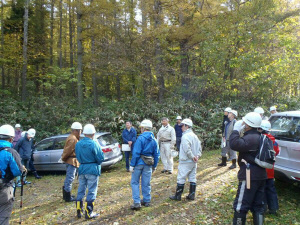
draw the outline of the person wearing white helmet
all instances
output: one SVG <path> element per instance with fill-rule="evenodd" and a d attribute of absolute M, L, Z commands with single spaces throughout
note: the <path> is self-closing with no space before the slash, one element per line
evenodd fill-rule
<path fill-rule="evenodd" d="M 20 155 L 22 164 L 24 165 L 27 170 L 29 170 L 29 164 L 32 156 L 33 146 L 33 138 L 34 138 L 36 133 L 35 129 L 31 128 L 26 132 L 24 137 L 20 139 L 14 147 Z M 21 177 L 18 177 L 17 180 L 17 187 L 21 187 L 20 180 Z M 31 182 L 27 181 L 25 176 L 24 182 L 25 186 L 27 184 L 31 184 Z"/>
<path fill-rule="evenodd" d="M 85 219 L 91 219 L 95 218 L 100 215 L 94 212 L 94 202 L 96 198 L 97 194 L 99 177 L 101 174 L 101 164 L 104 160 L 104 154 L 97 139 L 96 141 L 94 139 L 96 131 L 94 126 L 91 124 L 86 124 L 83 129 L 83 133 L 85 137 L 78 142 L 75 147 L 76 158 L 80 164 L 78 171 L 79 177 L 79 184 L 76 201 L 77 217 L 81 218 L 83 210 L 83 199 L 86 193 L 86 189 L 88 188 L 88 192 L 86 196 L 85 213 Z"/>
<path fill-rule="evenodd" d="M 31 153 L 31 157 L 29 161 L 29 168 L 32 173 L 35 177 L 36 179 L 40 179 L 43 177 L 38 175 L 37 170 L 36 171 L 33 161 L 34 163 L 34 158 L 33 156 L 35 148 L 34 143 L 34 139 L 36 132 L 36 130 L 32 128 L 28 130 L 27 133 L 31 133 L 32 138 L 31 141 L 32 145 L 31 150 L 32 148 Z M 24 137 L 26 133 L 25 131 L 25 134 L 22 136 L 23 131 L 21 134 L 22 137 Z"/>
<path fill-rule="evenodd" d="M 234 125 L 236 121 L 237 115 L 238 117 L 238 112 L 235 110 L 230 110 L 229 114 L 228 115 L 229 122 L 225 121 L 225 125 L 224 132 L 222 135 L 223 139 L 225 140 L 224 143 L 225 143 L 223 147 L 222 148 L 221 157 L 222 155 L 222 162 L 217 166 L 226 166 L 227 164 L 227 153 L 229 157 L 229 158 L 232 162 L 232 164 L 229 168 L 229 169 L 233 169 L 236 168 L 236 162 L 237 156 L 236 151 L 234 151 L 230 148 L 229 143 L 229 138 L 233 130 Z"/>
<path fill-rule="evenodd" d="M 265 194 L 265 201 L 266 207 L 265 206 L 266 211 L 267 209 L 269 210 L 269 214 L 276 214 L 278 209 L 279 209 L 278 198 L 276 189 L 274 183 L 274 165 L 272 169 L 266 169 L 267 174 L 267 178 L 264 192 Z M 276 141 L 274 136 L 270 134 L 271 127 L 271 123 L 267 120 L 263 120 L 260 127 L 261 128 L 260 130 L 263 135 L 265 135 L 272 140 L 275 153 L 276 157 L 278 155 L 280 150 L 279 149 L 278 143 Z"/>
<path fill-rule="evenodd" d="M 152 174 L 156 169 L 159 159 L 160 154 L 157 142 L 152 131 L 153 125 L 151 121 L 146 119 L 142 121 L 140 125 L 141 133 L 137 139 L 132 151 L 132 158 L 130 164 L 130 172 L 132 172 L 131 181 L 133 204 L 130 208 L 133 210 L 139 210 L 142 205 L 146 207 L 150 207 L 151 197 L 151 178 Z M 141 180 L 141 185 L 143 200 L 140 199 L 140 182 Z"/>
<path fill-rule="evenodd" d="M 256 225 L 262 225 L 264 216 L 264 190 L 267 177 L 266 170 L 255 163 L 255 159 L 260 145 L 260 133 L 258 129 L 261 125 L 262 120 L 260 115 L 254 112 L 250 112 L 239 121 L 236 122 L 229 140 L 229 143 L 232 150 L 239 152 L 238 161 L 240 169 L 238 173 L 238 177 L 239 183 L 237 193 L 234 202 L 234 212 L 233 225 L 238 225 L 236 224 L 245 225 L 246 223 L 246 216 L 249 210 L 251 210 L 253 215 L 253 223 Z M 240 138 L 240 132 L 244 129 L 244 136 Z M 250 172 L 250 177 L 246 174 L 246 170 Z M 248 178 L 249 182 L 245 182 Z"/>
<path fill-rule="evenodd" d="M 72 185 L 73 181 L 74 181 L 77 169 L 79 167 L 79 163 L 76 158 L 75 149 L 75 147 L 80 138 L 80 137 L 82 130 L 82 125 L 78 122 L 74 122 L 71 126 L 71 132 L 66 141 L 63 152 L 61 156 L 62 161 L 66 164 L 66 177 L 64 182 L 64 186 L 62 187 L 63 195 L 63 199 L 67 202 L 75 201 L 75 198 L 71 195 Z"/>
<path fill-rule="evenodd" d="M 221 129 L 222 131 L 222 135 L 224 133 L 225 123 L 227 122 L 228 124 L 229 120 L 228 115 L 229 113 L 232 109 L 230 107 L 226 107 L 224 110 L 223 120 Z"/>
<path fill-rule="evenodd" d="M 159 130 L 158 134 L 157 135 L 157 142 L 158 140 L 161 156 L 161 160 L 163 164 L 164 169 L 160 172 L 164 173 L 171 174 L 173 173 L 173 158 L 171 152 L 174 148 L 174 146 L 176 143 L 176 138 L 175 129 L 171 126 L 169 124 L 169 119 L 165 117 L 164 116 L 161 120 L 162 126 Z"/>
<path fill-rule="evenodd" d="M 180 150 L 180 146 L 182 134 L 181 126 L 180 125 L 182 121 L 182 117 L 181 116 L 177 116 L 176 119 L 176 123 L 174 127 L 176 135 L 176 146 L 178 150 L 179 152 Z"/>
<path fill-rule="evenodd" d="M 271 108 L 270 106 L 270 113 L 273 114 L 277 113 L 277 111 L 276 106 L 272 106 Z"/>
<path fill-rule="evenodd" d="M 179 201 L 181 200 L 181 196 L 183 192 L 185 183 L 187 178 L 190 183 L 190 188 L 188 196 L 186 198 L 189 200 L 194 200 L 196 191 L 196 183 L 197 163 L 200 156 L 201 158 L 202 152 L 201 143 L 196 134 L 192 130 L 193 123 L 191 119 L 184 119 L 181 124 L 181 126 L 183 133 L 181 144 L 181 150 L 179 153 L 179 163 L 178 168 L 177 183 L 176 192 L 174 196 L 170 196 L 170 199 Z"/>
<path fill-rule="evenodd" d="M 254 109 L 254 112 L 258 113 L 261 117 L 263 121 L 264 120 L 268 120 L 268 117 L 264 116 L 264 112 L 265 112 L 263 108 L 262 107 L 258 107 Z"/>
<path fill-rule="evenodd" d="M 20 138 L 21 140 L 22 135 L 21 137 L 22 130 L 21 129 L 21 125 L 20 124 L 16 124 L 15 127 L 15 136 L 13 140 L 13 145 L 14 147 L 17 143 Z"/>
<path fill-rule="evenodd" d="M 10 125 L 2 125 L 0 128 L 0 225 L 9 225 L 9 220 L 12 213 L 14 199 L 13 192 L 14 194 L 13 185 L 13 179 L 16 177 L 21 175 L 25 170 L 25 169 L 21 163 L 21 159 L 19 155 L 14 148 L 12 150 L 12 145 L 13 139 L 15 135 L 15 129 Z"/>

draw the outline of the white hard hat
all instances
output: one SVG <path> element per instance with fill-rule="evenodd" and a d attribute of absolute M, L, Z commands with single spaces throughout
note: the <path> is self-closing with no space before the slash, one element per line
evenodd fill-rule
<path fill-rule="evenodd" d="M 15 131 L 13 127 L 12 126 L 7 124 L 8 125 L 2 125 L 0 128 L 0 135 L 3 135 L 13 137 L 15 136 Z"/>
<path fill-rule="evenodd" d="M 259 114 L 264 114 L 264 109 L 260 107 L 258 107 L 254 109 L 254 113 L 255 112 Z"/>
<path fill-rule="evenodd" d="M 77 122 L 75 122 L 71 125 L 71 129 L 80 130 L 82 130 L 82 126 L 81 123 Z"/>
<path fill-rule="evenodd" d="M 176 120 L 182 120 L 182 117 L 181 116 L 177 116 Z"/>
<path fill-rule="evenodd" d="M 86 124 L 83 129 L 83 134 L 95 134 L 96 132 L 94 125 L 90 124 Z"/>
<path fill-rule="evenodd" d="M 20 124 L 16 124 L 15 127 L 16 128 L 21 128 L 21 125 Z"/>
<path fill-rule="evenodd" d="M 229 107 L 227 107 L 227 109 L 226 107 L 224 111 L 226 112 L 230 112 L 232 109 Z"/>
<path fill-rule="evenodd" d="M 24 130 L 21 134 L 21 137 L 24 137 L 26 132 Z"/>
<path fill-rule="evenodd" d="M 238 112 L 235 110 L 230 110 L 232 111 L 228 111 L 233 114 L 237 117 L 238 116 Z"/>
<path fill-rule="evenodd" d="M 271 108 L 270 106 L 270 111 L 273 111 L 277 109 L 275 108 L 277 107 L 273 106 Z"/>
<path fill-rule="evenodd" d="M 151 121 L 147 119 L 144 120 L 140 123 L 140 127 L 150 128 L 154 128 L 153 127 L 152 121 Z"/>
<path fill-rule="evenodd" d="M 255 112 L 251 112 L 247 114 L 241 119 L 249 126 L 255 128 L 259 128 L 261 124 L 262 120 L 261 116 L 259 116 L 261 115 Z"/>
<path fill-rule="evenodd" d="M 262 120 L 260 128 L 261 128 L 266 131 L 272 130 L 271 129 L 271 123 L 267 120 Z"/>
<path fill-rule="evenodd" d="M 34 138 L 36 133 L 35 129 L 32 128 L 27 131 L 28 136 Z"/>
<path fill-rule="evenodd" d="M 193 123 L 191 119 L 185 118 L 187 119 L 182 119 L 184 120 L 180 123 L 183 125 L 184 124 L 189 126 L 190 127 L 194 126 L 193 125 Z"/>

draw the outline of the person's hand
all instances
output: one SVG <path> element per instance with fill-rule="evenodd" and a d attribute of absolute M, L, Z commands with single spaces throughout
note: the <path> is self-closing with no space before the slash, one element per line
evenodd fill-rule
<path fill-rule="evenodd" d="M 224 136 L 223 138 L 223 142 L 225 142 L 226 141 Z"/>
<path fill-rule="evenodd" d="M 236 122 L 234 126 L 233 130 L 235 130 L 239 132 L 244 129 L 245 126 L 243 121 L 241 120 L 240 120 Z"/>
<path fill-rule="evenodd" d="M 198 156 L 194 156 L 193 159 L 194 162 L 197 162 L 198 160 Z"/>
<path fill-rule="evenodd" d="M 23 169 L 24 173 L 27 173 L 27 170 L 25 166 L 23 164 Z"/>
<path fill-rule="evenodd" d="M 131 147 L 132 143 L 132 141 L 128 141 L 129 147 Z"/>
<path fill-rule="evenodd" d="M 129 170 L 132 174 L 134 171 L 134 167 L 130 166 Z"/>

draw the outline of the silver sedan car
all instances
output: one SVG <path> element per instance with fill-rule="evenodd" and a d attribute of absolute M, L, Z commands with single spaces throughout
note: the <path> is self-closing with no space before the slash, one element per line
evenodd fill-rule
<path fill-rule="evenodd" d="M 64 163 L 60 163 L 59 160 L 61 157 L 66 140 L 69 134 L 60 135 L 54 136 L 44 139 L 36 144 L 33 156 L 34 158 L 34 165 L 37 171 L 65 171 L 66 167 Z M 108 167 L 113 165 L 117 163 L 122 160 L 123 156 L 121 150 L 120 144 L 113 138 L 111 134 L 107 132 L 97 133 L 96 132 L 95 137 L 99 143 L 104 154 L 105 158 L 104 162 L 100 165 L 103 167 Z M 82 135 L 81 138 L 85 136 Z"/>

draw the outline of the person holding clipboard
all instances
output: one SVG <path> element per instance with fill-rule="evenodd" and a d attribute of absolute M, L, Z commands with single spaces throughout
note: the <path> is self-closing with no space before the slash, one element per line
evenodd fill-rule
<path fill-rule="evenodd" d="M 132 125 L 132 122 L 130 121 L 126 121 L 125 126 L 126 124 L 126 128 L 123 130 L 122 135 L 123 143 L 122 147 L 122 151 L 124 151 L 125 155 L 126 165 L 126 169 L 128 173 L 129 171 L 129 159 L 131 151 L 133 148 L 133 146 L 136 141 L 137 137 L 137 133 L 135 129 Z"/>

